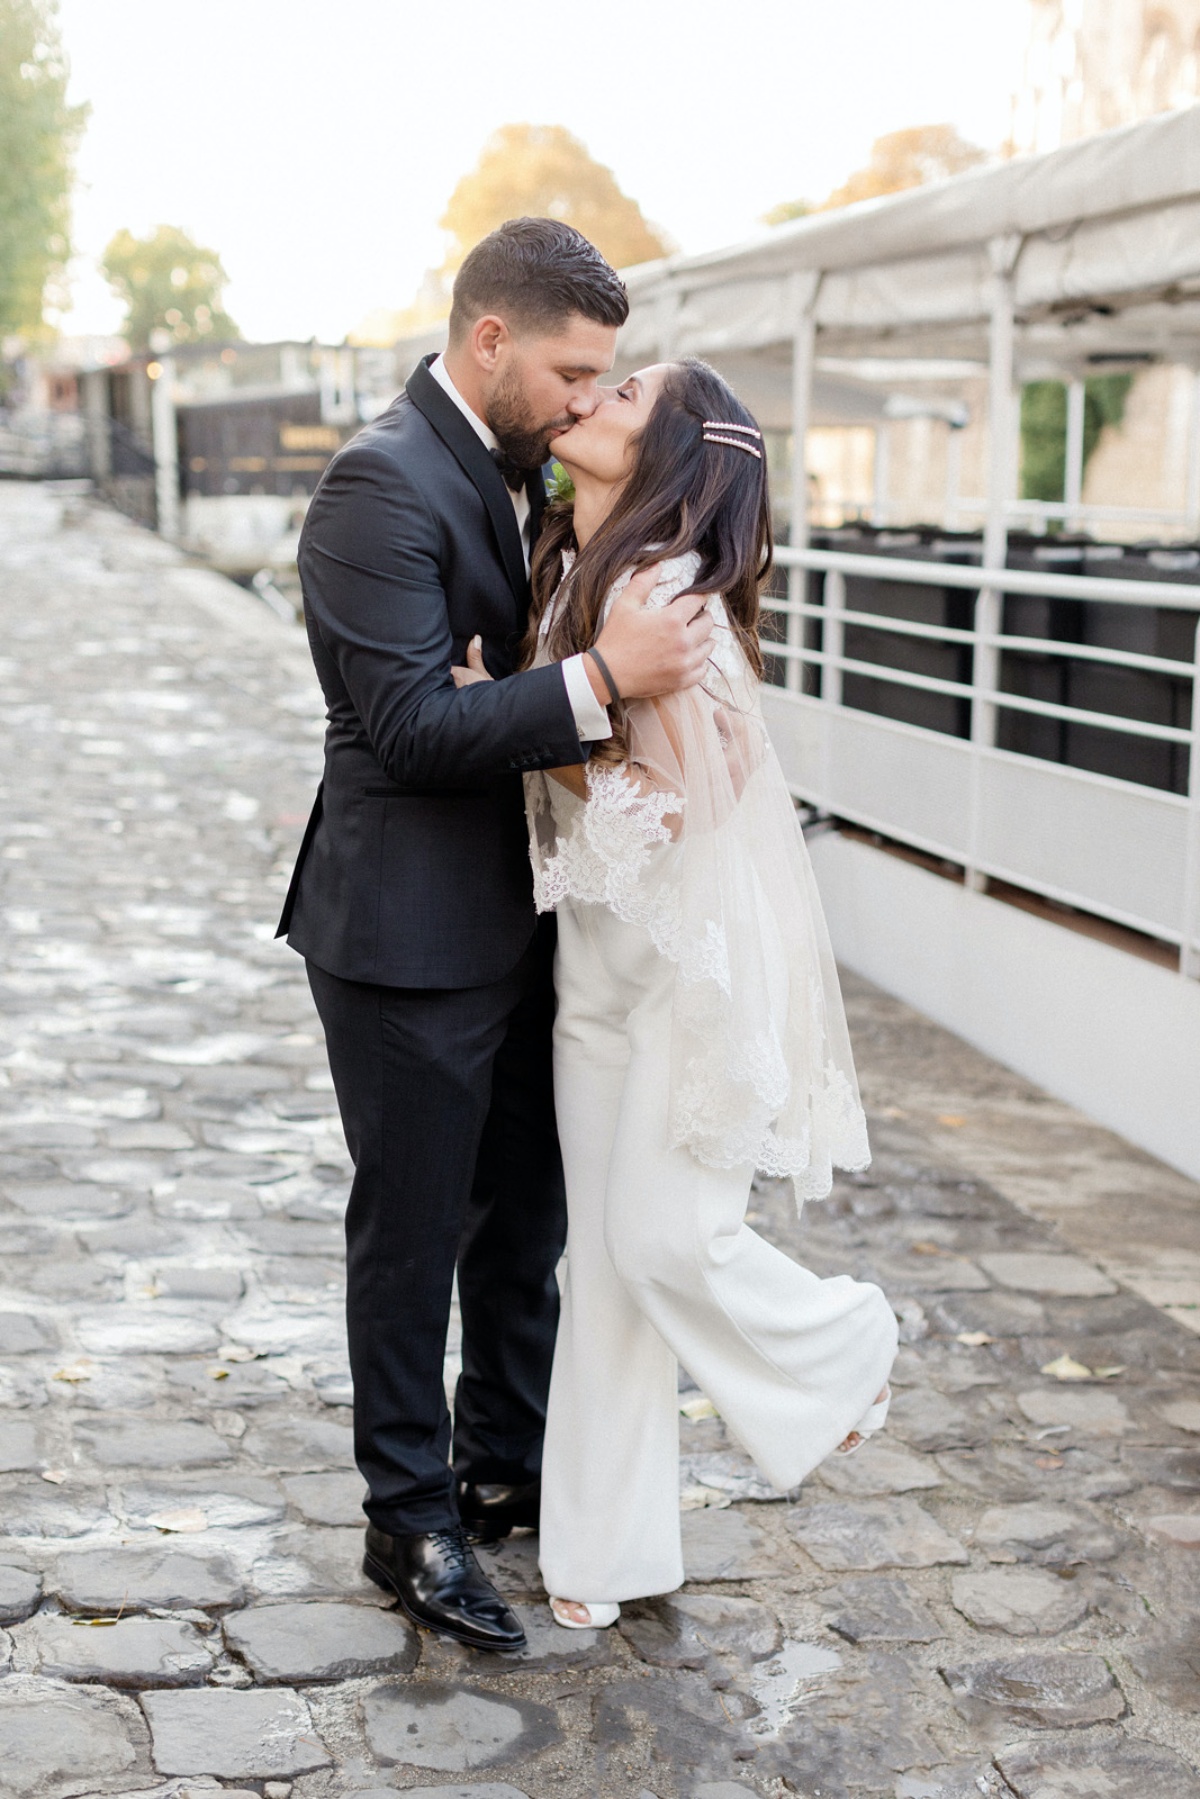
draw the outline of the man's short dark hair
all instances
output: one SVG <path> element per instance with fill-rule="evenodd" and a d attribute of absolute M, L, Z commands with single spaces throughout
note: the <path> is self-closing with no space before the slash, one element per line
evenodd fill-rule
<path fill-rule="evenodd" d="M 479 242 L 466 257 L 455 279 L 449 329 L 451 341 L 459 340 L 476 320 L 488 313 L 495 313 L 516 328 L 550 333 L 574 313 L 605 326 L 620 327 L 628 317 L 629 303 L 623 282 L 593 244 L 573 227 L 554 219 L 525 217 L 507 221 Z"/>

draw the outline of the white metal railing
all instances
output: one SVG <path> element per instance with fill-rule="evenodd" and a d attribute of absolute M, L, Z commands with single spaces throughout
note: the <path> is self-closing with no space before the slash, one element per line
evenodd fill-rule
<path fill-rule="evenodd" d="M 1003 515 L 1011 521 L 1042 523 L 1053 520 L 1069 520 L 1076 529 L 1089 524 L 1117 525 L 1134 524 L 1161 526 L 1187 526 L 1194 532 L 1200 525 L 1200 516 L 1191 508 L 1136 507 L 1069 500 L 1049 501 L 1010 499 L 1003 502 Z M 912 501 L 878 496 L 824 494 L 814 503 L 824 521 L 870 517 L 875 524 L 901 530 L 912 517 Z M 946 511 L 960 517 L 982 518 L 990 511 L 987 497 L 953 494 L 948 497 Z"/>
<path fill-rule="evenodd" d="M 1089 523 L 1115 524 L 1186 525 L 1194 529 L 1199 521 L 1194 512 L 1184 509 L 1121 506 L 1078 501 L 1039 501 L 1022 499 L 1006 501 L 1004 512 L 1011 519 L 1040 521 L 1069 519 L 1078 526 Z M 973 515 L 984 515 L 989 507 L 985 498 L 960 498 L 955 502 L 959 511 Z"/>
<path fill-rule="evenodd" d="M 767 713 L 794 792 L 808 802 L 963 865 L 969 885 L 981 889 L 989 877 L 1006 881 L 1177 945 L 1182 973 L 1200 979 L 1200 622 L 1189 661 L 1108 647 L 1008 634 L 999 629 L 998 595 L 1008 594 L 1109 602 L 1124 606 L 1200 612 L 1200 584 L 982 567 L 834 550 L 780 546 L 775 557 L 784 568 L 825 573 L 823 604 L 810 603 L 793 574 L 790 598 L 767 598 L 765 609 L 788 617 L 787 641 L 762 644 L 785 667 L 785 688 L 766 688 Z M 1004 692 L 995 677 L 1004 651 L 1033 653 L 1192 679 L 1192 707 L 1186 728 Z M 1188 747 L 1189 779 L 1185 796 L 997 748 L 995 721 L 1004 709 Z M 969 701 L 973 727 L 969 740 L 844 706 L 842 683 L 847 674 Z M 852 576 L 975 593 L 972 629 L 902 619 L 846 604 L 846 578 Z M 968 683 L 845 655 L 844 632 L 847 625 L 972 649 L 972 678 Z M 822 670 L 820 695 L 799 692 L 801 670 L 806 663 Z M 823 625 L 821 648 L 804 645 L 803 620 Z"/>

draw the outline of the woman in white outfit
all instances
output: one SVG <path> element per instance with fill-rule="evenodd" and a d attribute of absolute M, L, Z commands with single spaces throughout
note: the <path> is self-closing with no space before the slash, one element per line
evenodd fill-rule
<path fill-rule="evenodd" d="M 525 777 L 537 906 L 558 911 L 555 1085 L 569 1212 L 566 1280 L 547 1417 L 540 1534 L 541 1568 L 556 1620 L 569 1627 L 612 1623 L 622 1600 L 674 1590 L 683 1582 L 679 1524 L 677 1365 L 682 1364 L 768 1479 L 787 1491 L 837 1448 L 851 1449 L 883 1421 L 897 1322 L 880 1289 L 844 1276 L 821 1280 L 757 1236 L 744 1219 L 755 1168 L 792 1179 L 799 1201 L 829 1193 L 833 1167 L 864 1169 L 870 1157 L 834 965 L 801 833 L 759 706 L 758 594 L 771 558 L 763 443 L 751 416 L 707 365 L 691 361 L 650 367 L 604 395 L 600 407 L 553 442 L 574 483 L 574 504 L 551 507 L 535 553 L 529 661 L 560 659 L 593 646 L 605 614 L 637 567 L 660 564 L 652 607 L 691 590 L 716 618 L 713 658 L 704 685 L 659 701 L 612 702 L 613 736 L 581 767 Z"/>

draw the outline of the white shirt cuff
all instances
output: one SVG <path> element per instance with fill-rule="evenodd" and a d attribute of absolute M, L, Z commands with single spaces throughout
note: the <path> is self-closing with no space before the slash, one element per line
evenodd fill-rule
<path fill-rule="evenodd" d="M 569 703 L 573 712 L 580 742 L 593 742 L 605 740 L 613 733 L 607 709 L 596 699 L 588 674 L 583 666 L 583 654 L 578 654 L 564 660 L 561 665 Z"/>

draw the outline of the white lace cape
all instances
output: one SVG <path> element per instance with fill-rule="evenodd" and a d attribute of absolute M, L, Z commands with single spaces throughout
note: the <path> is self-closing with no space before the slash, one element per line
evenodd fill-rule
<path fill-rule="evenodd" d="M 571 904 L 603 905 L 626 922 L 647 930 L 657 950 L 676 966 L 671 1022 L 670 1141 L 713 1167 L 751 1165 L 794 1182 L 798 1201 L 828 1195 L 834 1166 L 855 1171 L 868 1166 L 869 1150 L 834 961 L 804 842 L 779 763 L 767 737 L 756 684 L 717 595 L 709 603 L 717 624 L 710 676 L 701 690 L 622 707 L 629 759 L 588 764 L 586 802 L 542 772 L 525 777 L 536 904 L 540 912 Z M 692 555 L 667 562 L 647 605 L 664 606 L 695 578 L 699 558 Z M 608 606 L 630 578 L 616 582 Z"/>

